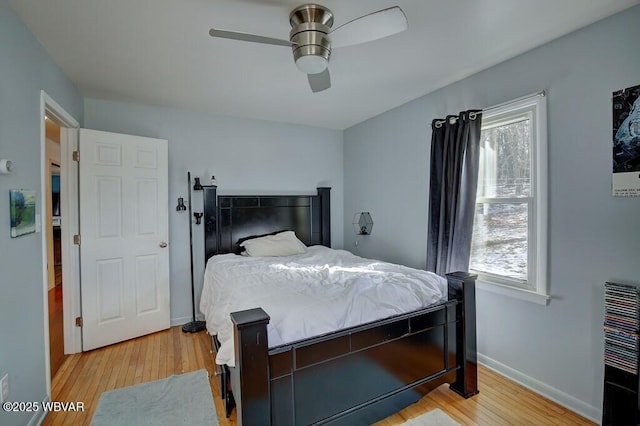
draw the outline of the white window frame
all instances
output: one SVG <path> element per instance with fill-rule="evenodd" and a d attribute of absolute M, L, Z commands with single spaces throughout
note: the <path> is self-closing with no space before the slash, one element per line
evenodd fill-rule
<path fill-rule="evenodd" d="M 496 293 L 502 294 L 537 303 L 547 305 L 550 298 L 548 290 L 547 275 L 548 197 L 547 140 L 547 112 L 546 97 L 544 92 L 540 92 L 483 110 L 483 124 L 499 121 L 506 121 L 511 117 L 526 115 L 530 116 L 532 141 L 531 152 L 531 187 L 528 205 L 527 274 L 527 280 L 523 281 L 498 275 L 470 270 L 478 275 L 478 288 Z M 512 201 L 521 203 L 528 198 L 513 199 L 505 198 L 499 201 L 506 203 Z"/>

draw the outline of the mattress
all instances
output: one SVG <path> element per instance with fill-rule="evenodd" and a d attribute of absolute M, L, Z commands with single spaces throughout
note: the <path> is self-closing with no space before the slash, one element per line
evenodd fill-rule
<path fill-rule="evenodd" d="M 268 341 L 270 348 L 427 307 L 445 300 L 447 296 L 447 280 L 430 272 L 395 264 L 361 258 L 347 251 L 327 248 L 323 246 L 311 246 L 304 253 L 285 257 L 251 257 L 229 254 L 212 256 L 206 264 L 200 309 L 205 316 L 208 333 L 217 336 L 221 346 L 216 357 L 216 363 L 234 366 L 233 327 L 230 317 L 231 312 L 261 307 L 271 318 L 267 328 Z"/>

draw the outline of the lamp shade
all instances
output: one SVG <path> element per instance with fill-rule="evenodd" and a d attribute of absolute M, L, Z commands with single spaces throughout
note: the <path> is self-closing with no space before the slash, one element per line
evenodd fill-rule
<path fill-rule="evenodd" d="M 371 232 L 373 225 L 373 221 L 371 216 L 369 212 L 361 212 L 354 215 L 353 224 L 354 230 L 357 235 L 367 235 L 371 234 Z"/>

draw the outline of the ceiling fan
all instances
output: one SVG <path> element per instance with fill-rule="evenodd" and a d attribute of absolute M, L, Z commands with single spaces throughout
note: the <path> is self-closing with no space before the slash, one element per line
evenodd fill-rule
<path fill-rule="evenodd" d="M 384 9 L 359 17 L 333 29 L 334 15 L 328 8 L 317 4 L 306 4 L 296 8 L 290 13 L 289 20 L 291 28 L 289 41 L 240 32 L 230 31 L 213 28 L 208 33 L 213 37 L 252 42 L 273 45 L 291 47 L 295 63 L 300 70 L 308 75 L 308 81 L 313 92 L 320 92 L 331 87 L 328 65 L 332 48 L 355 45 L 379 39 L 399 33 L 407 29 L 408 25 L 406 16 L 400 7 L 396 6 Z"/>

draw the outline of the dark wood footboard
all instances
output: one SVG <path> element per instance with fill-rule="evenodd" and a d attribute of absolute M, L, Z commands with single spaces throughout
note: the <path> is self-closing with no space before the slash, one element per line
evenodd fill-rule
<path fill-rule="evenodd" d="M 475 310 L 475 275 L 458 272 L 447 275 L 449 290 L 449 301 L 428 308 L 313 338 L 269 349 L 267 337 L 267 325 L 270 318 L 261 308 L 232 313 L 231 317 L 234 324 L 235 354 L 235 367 L 227 369 L 236 406 L 238 425 L 371 424 L 415 402 L 432 389 L 444 383 L 450 383 L 451 389 L 467 398 L 477 393 L 477 366 Z"/>
<path fill-rule="evenodd" d="M 460 367 L 456 373 L 456 381 L 451 384 L 450 388 L 464 397 L 468 398 L 478 393 L 477 376 L 477 349 L 476 324 L 475 281 L 478 275 L 461 272 L 447 274 L 448 286 L 448 300 L 458 300 L 456 326 L 456 333 L 457 363 Z"/>

